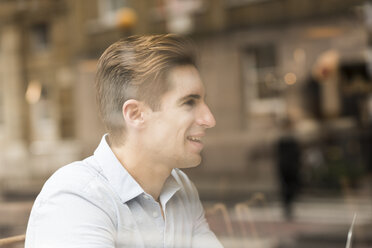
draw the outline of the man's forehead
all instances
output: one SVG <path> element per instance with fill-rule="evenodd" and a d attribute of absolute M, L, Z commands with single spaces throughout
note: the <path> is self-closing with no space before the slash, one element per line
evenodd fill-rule
<path fill-rule="evenodd" d="M 194 96 L 204 97 L 204 86 L 200 77 L 199 73 L 195 67 L 190 65 L 191 66 L 182 66 L 176 67 L 170 72 L 169 76 L 170 88 L 170 92 L 176 92 L 182 98 L 187 96 L 191 96 L 196 97 Z"/>
<path fill-rule="evenodd" d="M 171 69 L 170 70 L 168 74 L 170 80 L 175 80 L 179 79 L 184 81 L 191 80 L 199 79 L 200 81 L 200 78 L 198 70 L 192 65 L 182 65 L 180 66 L 176 66 Z"/>

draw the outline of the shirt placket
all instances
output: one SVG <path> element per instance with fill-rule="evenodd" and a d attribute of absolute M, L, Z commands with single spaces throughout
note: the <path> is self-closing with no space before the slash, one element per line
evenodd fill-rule
<path fill-rule="evenodd" d="M 155 235 L 155 233 L 157 232 L 154 230 L 152 230 L 153 233 L 149 235 L 154 235 L 156 236 L 156 239 L 160 241 L 161 239 L 162 246 L 160 247 L 165 247 L 164 242 L 164 236 L 165 222 L 162 216 L 160 204 L 154 200 L 151 196 L 145 193 L 143 195 L 145 210 L 150 218 L 152 218 L 153 222 L 156 226 L 158 230 L 160 235 Z"/>

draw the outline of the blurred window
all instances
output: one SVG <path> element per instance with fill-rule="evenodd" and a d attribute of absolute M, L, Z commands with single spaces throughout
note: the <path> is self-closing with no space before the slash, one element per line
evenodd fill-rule
<path fill-rule="evenodd" d="M 272 44 L 265 45 L 261 45 L 253 47 L 250 47 L 245 50 L 244 56 L 248 59 L 246 64 L 244 70 L 248 70 L 256 76 L 252 78 L 246 83 L 255 84 L 256 92 L 256 98 L 262 99 L 269 98 L 279 97 L 279 88 L 280 84 L 279 77 L 277 70 L 276 47 Z"/>
<path fill-rule="evenodd" d="M 277 47 L 273 44 L 261 44 L 259 45 L 254 45 L 246 47 L 242 52 L 242 60 L 243 86 L 245 90 L 245 101 L 244 103 L 246 107 L 248 115 L 269 116 L 277 116 L 282 115 L 285 111 L 285 103 L 281 95 L 283 89 L 285 84 L 282 77 L 280 75 L 280 69 L 277 60 Z"/>
<path fill-rule="evenodd" d="M 127 1 L 125 0 L 99 0 L 99 10 L 102 11 L 103 15 L 109 13 L 114 12 L 121 8 L 125 7 L 127 5 Z"/>
<path fill-rule="evenodd" d="M 99 18 L 104 20 L 108 22 L 113 21 L 115 21 L 117 11 L 120 10 L 120 9 L 128 6 L 128 4 L 126 0 L 99 0 L 98 3 L 99 14 Z"/>
<path fill-rule="evenodd" d="M 47 51 L 50 47 L 49 26 L 47 23 L 38 23 L 31 26 L 30 35 L 30 47 L 32 51 L 38 53 Z"/>
<path fill-rule="evenodd" d="M 166 27 L 168 32 L 181 34 L 186 35 L 192 32 L 195 28 L 194 17 L 195 15 L 204 13 L 206 11 L 206 7 L 205 0 L 158 0 L 156 3 L 156 7 L 155 11 L 156 17 L 160 20 L 166 20 Z"/>

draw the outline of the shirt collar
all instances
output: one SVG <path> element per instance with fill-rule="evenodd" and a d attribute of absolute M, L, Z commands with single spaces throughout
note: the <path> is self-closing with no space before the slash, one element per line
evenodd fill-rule
<path fill-rule="evenodd" d="M 173 195 L 181 188 L 180 185 L 175 178 L 175 174 L 177 173 L 175 169 L 173 169 L 171 175 L 169 176 L 164 184 L 162 191 L 159 198 L 160 198 L 160 202 L 162 203 L 163 207 L 164 208 L 166 204 Z"/>
<path fill-rule="evenodd" d="M 141 187 L 122 165 L 110 148 L 106 140 L 107 134 L 105 134 L 102 138 L 100 143 L 94 153 L 94 156 L 102 170 L 103 175 L 106 177 L 109 183 L 120 197 L 122 202 L 124 203 L 136 197 L 144 192 L 144 191 Z"/>
<path fill-rule="evenodd" d="M 122 165 L 113 152 L 109 146 L 106 139 L 108 134 L 105 134 L 102 138 L 100 143 L 94 153 L 95 158 L 101 168 L 103 174 L 107 179 L 109 183 L 119 196 L 122 202 L 124 203 L 135 198 L 140 195 L 144 193 L 144 190 Z M 160 197 L 160 201 L 164 204 L 181 188 L 179 184 L 174 177 L 175 170 L 173 170 L 171 174 L 166 181 L 163 187 Z"/>

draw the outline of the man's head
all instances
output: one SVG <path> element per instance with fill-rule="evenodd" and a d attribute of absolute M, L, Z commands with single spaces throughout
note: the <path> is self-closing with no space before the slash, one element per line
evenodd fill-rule
<path fill-rule="evenodd" d="M 110 141 L 114 144 L 121 144 L 124 139 L 126 131 L 125 123 L 123 115 L 123 106 L 126 101 L 133 99 L 140 101 L 148 105 L 151 109 L 156 110 L 160 108 L 161 103 L 160 99 L 166 92 L 170 90 L 171 85 L 167 79 L 169 72 L 175 67 L 188 65 L 195 66 L 195 61 L 193 49 L 190 41 L 176 35 L 171 35 L 138 36 L 133 36 L 119 41 L 110 46 L 103 54 L 99 60 L 97 70 L 96 81 L 97 97 L 100 110 L 103 121 L 107 128 L 110 135 Z"/>
<path fill-rule="evenodd" d="M 135 103 L 132 104 L 130 100 L 125 103 L 123 108 L 124 117 L 128 125 L 131 129 L 132 133 L 136 133 L 135 142 L 140 144 L 141 153 L 153 164 L 160 164 L 165 165 L 168 169 L 179 168 L 186 168 L 197 166 L 201 161 L 201 151 L 203 148 L 203 140 L 207 129 L 215 126 L 215 120 L 210 110 L 205 101 L 205 89 L 199 73 L 195 67 L 191 65 L 176 66 L 170 71 L 167 79 L 171 84 L 171 89 L 164 94 L 161 99 L 161 108 L 157 111 L 153 111 L 142 107 L 142 116 L 139 116 Z"/>

